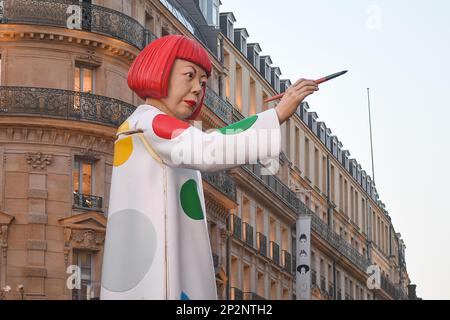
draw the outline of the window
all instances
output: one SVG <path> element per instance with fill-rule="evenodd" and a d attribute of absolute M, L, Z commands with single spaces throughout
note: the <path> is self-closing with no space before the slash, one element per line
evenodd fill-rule
<path fill-rule="evenodd" d="M 209 26 L 216 26 L 218 25 L 219 5 L 219 0 L 200 0 L 199 6 Z"/>
<path fill-rule="evenodd" d="M 230 101 L 231 98 L 230 97 L 231 92 L 230 91 L 230 77 L 226 77 L 225 80 L 225 94 L 228 101 Z M 230 56 L 228 52 L 226 51 L 224 51 L 224 66 L 229 69 L 230 67 Z"/>
<path fill-rule="evenodd" d="M 348 203 L 348 184 L 346 179 L 344 179 L 344 208 L 346 216 L 348 217 L 350 216 L 349 212 Z"/>
<path fill-rule="evenodd" d="M 319 150 L 316 148 L 314 148 L 314 181 L 316 186 L 319 187 L 319 181 L 320 183 L 319 174 Z"/>
<path fill-rule="evenodd" d="M 260 297 L 264 297 L 265 295 L 264 274 L 259 272 L 257 272 L 257 293 Z"/>
<path fill-rule="evenodd" d="M 294 165 L 298 167 L 296 168 L 300 168 L 300 131 L 298 127 L 296 125 L 295 127 L 295 136 L 294 155 Z"/>
<path fill-rule="evenodd" d="M 95 91 L 95 86 L 94 88 L 95 83 L 94 79 L 95 75 L 94 69 L 92 67 L 80 66 L 76 66 L 75 68 L 74 81 L 74 91 L 78 92 L 89 93 L 94 93 Z"/>
<path fill-rule="evenodd" d="M 327 181 L 326 183 L 327 175 L 327 163 L 326 158 L 324 155 L 322 158 L 322 192 L 325 193 L 327 192 Z"/>
<path fill-rule="evenodd" d="M 350 186 L 350 204 L 351 208 L 350 206 L 351 213 L 350 211 L 350 216 L 353 222 L 354 220 L 355 222 L 354 212 L 355 214 L 354 201 L 354 191 L 353 186 Z"/>
<path fill-rule="evenodd" d="M 247 57 L 247 42 L 246 38 L 242 33 L 241 38 L 241 52 L 245 55 L 243 56 Z"/>
<path fill-rule="evenodd" d="M 308 138 L 305 138 L 305 175 L 309 180 L 310 176 L 310 142 Z"/>
<path fill-rule="evenodd" d="M 266 80 L 270 83 L 271 81 L 271 77 L 270 66 L 268 62 L 266 62 L 265 65 L 265 76 Z"/>
<path fill-rule="evenodd" d="M 389 226 L 385 225 L 385 253 L 388 254 L 388 241 L 389 243 L 388 238 L 389 238 L 388 227 Z"/>
<path fill-rule="evenodd" d="M 0 85 L 2 85 L 2 56 L 0 52 Z M 0 14 L 0 18 L 2 14 L 2 13 L 1 11 Z M 0 10 L 2 10 L 2 8 L 0 5 Z M 0 0 L 0 4 L 2 3 Z"/>
<path fill-rule="evenodd" d="M 254 55 L 254 59 L 253 64 L 258 71 L 260 70 L 259 62 L 260 60 L 259 54 L 256 50 L 255 48 Z"/>
<path fill-rule="evenodd" d="M 272 280 L 271 279 L 270 293 L 270 297 L 272 300 L 276 300 L 277 298 L 277 282 Z"/>
<path fill-rule="evenodd" d="M 250 107 L 249 114 L 250 116 L 256 114 L 256 83 L 254 79 L 250 78 Z M 290 136 L 288 132 L 288 137 Z M 288 154 L 289 156 L 289 152 L 288 150 Z M 288 123 L 289 122 L 285 123 L 288 124 Z"/>
<path fill-rule="evenodd" d="M 333 165 L 331 165 L 330 176 L 330 196 L 332 202 L 335 203 L 335 168 Z"/>
<path fill-rule="evenodd" d="M 73 181 L 73 195 L 74 207 L 91 210 L 102 211 L 102 198 L 97 196 L 93 196 L 94 192 L 93 188 L 94 184 L 93 178 L 94 166 L 94 162 L 86 159 L 76 157 L 74 162 L 72 171 Z"/>
<path fill-rule="evenodd" d="M 78 250 L 74 249 L 73 254 L 72 264 L 77 266 L 80 268 L 81 282 L 81 289 L 72 289 L 72 300 L 89 300 L 94 298 L 93 284 L 92 279 L 92 256 L 91 252 L 82 250 Z"/>
<path fill-rule="evenodd" d="M 243 107 L 242 100 L 242 67 L 238 64 L 236 64 L 236 74 L 235 89 L 235 93 L 236 99 L 235 104 L 238 110 L 242 112 L 242 105 Z"/>
<path fill-rule="evenodd" d="M 342 211 L 343 208 L 344 202 L 343 194 L 344 196 L 344 191 L 343 178 L 342 174 L 339 174 L 339 207 Z"/>
<path fill-rule="evenodd" d="M 88 195 L 92 195 L 93 183 L 92 175 L 93 171 L 93 162 L 88 161 L 76 158 L 74 162 L 73 169 L 73 189 L 74 193 L 84 194 Z"/>
<path fill-rule="evenodd" d="M 233 23 L 229 20 L 227 20 L 227 30 L 229 39 L 233 42 L 234 42 L 234 32 Z"/>
<path fill-rule="evenodd" d="M 365 198 L 361 198 L 362 214 L 362 225 L 363 233 L 367 233 L 367 224 L 366 207 L 366 203 L 364 199 Z"/>
<path fill-rule="evenodd" d="M 146 12 L 145 17 L 145 27 L 154 34 L 155 34 L 155 22 L 153 16 L 152 16 Z"/>

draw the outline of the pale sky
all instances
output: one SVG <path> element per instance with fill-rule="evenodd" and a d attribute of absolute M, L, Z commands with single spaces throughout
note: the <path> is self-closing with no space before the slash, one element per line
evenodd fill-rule
<path fill-rule="evenodd" d="M 371 88 L 372 123 L 374 147 L 375 177 L 377 189 L 391 216 L 396 232 L 400 232 L 406 244 L 406 263 L 412 283 L 417 284 L 417 295 L 425 299 L 450 299 L 450 252 L 449 246 L 450 222 L 450 210 L 447 204 L 450 179 L 450 135 L 449 131 L 450 107 L 450 2 L 446 0 L 415 1 L 397 0 L 348 0 L 344 1 L 326 0 L 307 1 L 303 0 L 222 0 L 221 12 L 233 11 L 237 20 L 235 27 L 245 27 L 250 35 L 248 42 L 258 42 L 262 49 L 261 55 L 270 55 L 274 66 L 280 67 L 283 79 L 290 79 L 293 83 L 299 78 L 315 79 L 342 70 L 350 70 L 346 75 L 321 85 L 321 90 L 306 101 L 325 123 L 368 173 L 372 175 L 371 165 L 367 99 L 367 87 Z"/>

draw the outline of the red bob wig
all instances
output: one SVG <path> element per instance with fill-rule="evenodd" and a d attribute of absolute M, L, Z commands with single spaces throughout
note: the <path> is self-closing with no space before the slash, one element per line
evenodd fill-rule
<path fill-rule="evenodd" d="M 183 59 L 194 63 L 203 69 L 209 78 L 212 67 L 206 50 L 202 46 L 195 41 L 187 37 L 180 35 L 169 35 L 158 39 L 154 41 L 141 51 L 134 61 L 128 73 L 128 86 L 141 98 L 145 100 L 147 98 L 160 99 L 168 96 L 168 84 L 173 64 L 176 59 Z M 200 102 L 200 106 L 196 109 L 188 120 L 195 120 L 201 110 L 206 91 L 204 87 L 202 97 Z"/>

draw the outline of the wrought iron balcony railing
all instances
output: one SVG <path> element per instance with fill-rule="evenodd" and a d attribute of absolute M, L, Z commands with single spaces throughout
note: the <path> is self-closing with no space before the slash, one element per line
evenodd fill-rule
<path fill-rule="evenodd" d="M 243 224 L 244 228 L 243 227 L 244 233 L 244 239 L 243 239 L 246 244 L 252 248 L 253 248 L 253 227 L 249 224 L 244 222 Z"/>
<path fill-rule="evenodd" d="M 282 251 L 282 256 L 283 266 L 286 271 L 290 273 L 293 271 L 291 271 L 292 269 L 291 254 L 285 250 Z"/>
<path fill-rule="evenodd" d="M 119 100 L 102 96 L 92 94 L 73 91 L 43 88 L 26 87 L 0 86 L 0 114 L 33 116 L 36 115 L 43 117 L 60 118 L 68 120 L 72 120 L 92 122 L 117 127 L 125 121 L 135 110 L 134 106 Z"/>
<path fill-rule="evenodd" d="M 381 276 L 381 289 L 385 291 L 392 299 L 397 300 L 408 300 L 408 297 L 402 289 L 401 289 L 399 284 L 395 284 L 390 281 L 386 276 L 382 275 Z"/>
<path fill-rule="evenodd" d="M 228 125 L 233 122 L 232 116 L 234 107 L 229 103 L 223 99 L 213 90 L 208 87 L 206 89 L 206 93 L 204 101 L 204 104 L 212 111 L 223 121 Z"/>
<path fill-rule="evenodd" d="M 74 0 L 13 0 L 4 2 L 4 13 L 0 23 L 19 24 L 30 24 L 51 26 L 72 29 L 77 29 L 104 35 L 123 41 L 142 50 L 149 42 L 157 38 L 150 31 L 145 29 L 139 22 L 127 15 L 117 11 L 104 7 Z"/>
<path fill-rule="evenodd" d="M 253 292 L 244 292 L 243 295 L 243 299 L 246 300 L 265 300 L 264 298 Z"/>
<path fill-rule="evenodd" d="M 231 177 L 225 170 L 221 172 L 213 172 L 215 173 L 207 172 L 202 172 L 202 178 L 209 183 L 214 186 L 214 187 L 234 201 L 236 201 L 236 185 L 234 181 Z"/>
<path fill-rule="evenodd" d="M 92 196 L 94 195 L 88 195 L 76 193 L 74 192 L 73 196 L 74 206 L 74 207 L 84 209 L 96 211 L 101 211 L 102 209 L 102 197 Z"/>
<path fill-rule="evenodd" d="M 257 232 L 257 249 L 259 254 L 263 256 L 267 257 L 267 238 L 266 236 L 259 232 Z"/>
<path fill-rule="evenodd" d="M 275 195 L 293 211 L 299 214 L 310 214 L 312 218 L 311 228 L 322 238 L 333 246 L 337 250 L 348 258 L 353 263 L 365 273 L 369 264 L 368 260 L 355 249 L 350 246 L 341 236 L 337 234 L 298 199 L 294 192 L 287 187 L 280 179 L 275 176 L 268 175 L 262 176 L 260 165 L 245 165 L 241 167 L 251 174 L 254 178 L 258 180 L 271 190 Z"/>
<path fill-rule="evenodd" d="M 243 292 L 239 289 L 235 287 L 231 287 L 232 299 L 233 300 L 243 300 Z"/>
<path fill-rule="evenodd" d="M 278 266 L 280 263 L 280 252 L 279 245 L 276 243 L 272 241 L 270 241 L 270 248 L 271 258 Z"/>
<path fill-rule="evenodd" d="M 240 218 L 238 216 L 234 215 L 230 215 L 229 218 L 229 229 L 234 237 L 240 240 L 242 239 L 242 222 Z"/>

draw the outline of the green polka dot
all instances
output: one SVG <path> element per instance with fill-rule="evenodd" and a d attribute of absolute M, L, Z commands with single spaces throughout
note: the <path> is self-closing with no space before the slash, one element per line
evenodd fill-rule
<path fill-rule="evenodd" d="M 196 181 L 191 179 L 184 183 L 181 188 L 180 195 L 181 205 L 186 215 L 192 219 L 196 220 L 200 220 L 204 219 L 204 217 L 200 199 L 198 192 L 197 185 Z"/>
<path fill-rule="evenodd" d="M 247 130 L 252 127 L 255 122 L 256 122 L 258 118 L 257 114 L 253 116 L 249 117 L 226 127 L 217 130 L 223 134 L 228 135 L 236 134 Z"/>

